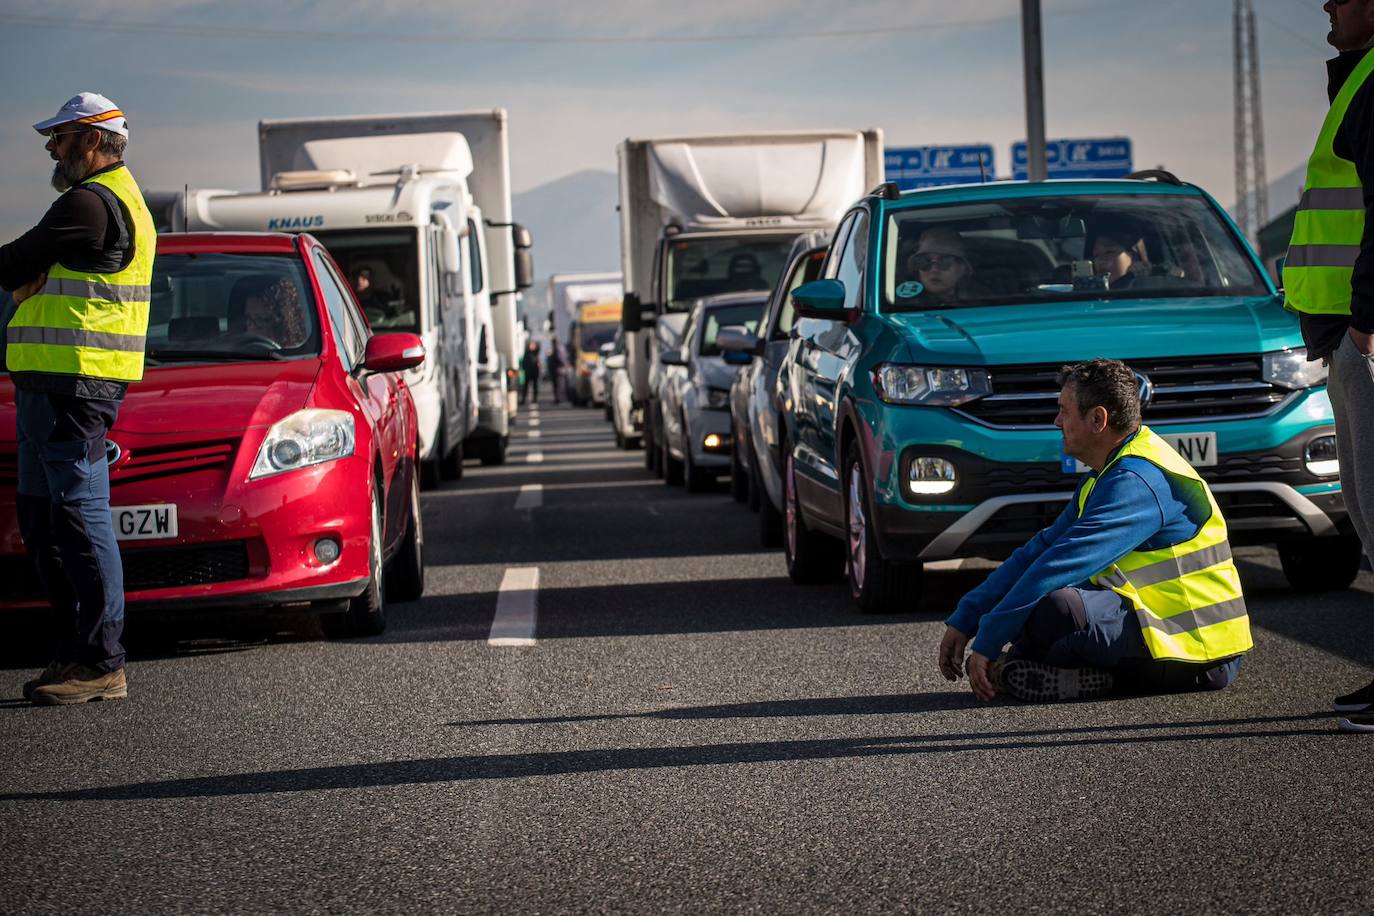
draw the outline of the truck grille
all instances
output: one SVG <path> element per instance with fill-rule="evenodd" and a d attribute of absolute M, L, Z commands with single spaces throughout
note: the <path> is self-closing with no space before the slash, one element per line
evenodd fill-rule
<path fill-rule="evenodd" d="M 1262 379 L 1262 358 L 1257 355 L 1134 360 L 1128 365 L 1149 380 L 1152 393 L 1143 407 L 1143 421 L 1154 424 L 1233 419 L 1269 414 L 1295 394 Z M 991 367 L 992 394 L 957 409 L 959 413 L 985 425 L 1000 428 L 1052 428 L 1057 411 L 1059 365 Z"/>
<path fill-rule="evenodd" d="M 210 584 L 249 578 L 250 568 L 247 541 L 232 541 L 212 544 L 158 548 L 126 549 L 121 551 L 126 592 L 160 588 L 183 587 Z M 13 585 L 15 597 L 23 599 L 42 599 L 45 594 L 31 559 L 26 555 L 0 557 L 0 576 Z"/>

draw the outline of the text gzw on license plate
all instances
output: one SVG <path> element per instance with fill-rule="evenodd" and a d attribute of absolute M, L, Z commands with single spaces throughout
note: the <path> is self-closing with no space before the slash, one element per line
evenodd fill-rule
<path fill-rule="evenodd" d="M 1195 467 L 1212 467 L 1217 465 L 1216 432 L 1203 432 L 1187 434 L 1160 434 L 1182 457 Z"/>
<path fill-rule="evenodd" d="M 176 537 L 178 533 L 177 516 L 177 508 L 175 504 L 156 504 L 139 506 L 111 507 L 112 518 L 117 540 L 157 539 Z"/>

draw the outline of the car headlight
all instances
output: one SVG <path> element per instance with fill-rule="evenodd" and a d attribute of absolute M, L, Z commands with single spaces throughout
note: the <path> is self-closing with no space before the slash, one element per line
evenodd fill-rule
<path fill-rule="evenodd" d="M 941 406 L 957 406 L 987 395 L 991 393 L 990 377 L 985 370 L 965 368 L 935 368 L 896 364 L 881 364 L 872 370 L 873 383 L 880 398 L 887 403 L 910 405 Z"/>
<path fill-rule="evenodd" d="M 704 390 L 706 390 L 705 406 L 710 409 L 724 410 L 729 408 L 730 394 L 728 389 L 709 387 Z"/>
<path fill-rule="evenodd" d="M 1328 376 L 1328 369 L 1320 360 L 1308 362 L 1305 348 L 1297 348 L 1264 354 L 1262 364 L 1262 377 L 1265 381 L 1278 386 L 1294 390 L 1309 388 L 1325 383 Z"/>
<path fill-rule="evenodd" d="M 249 478 L 256 479 L 350 456 L 355 452 L 355 421 L 353 415 L 345 411 L 324 409 L 304 409 L 288 416 L 271 427 L 259 450 Z"/>

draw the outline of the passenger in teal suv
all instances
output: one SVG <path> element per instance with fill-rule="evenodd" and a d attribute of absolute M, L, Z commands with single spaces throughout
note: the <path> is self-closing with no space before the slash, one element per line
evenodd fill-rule
<path fill-rule="evenodd" d="M 959 602 L 939 647 L 939 669 L 949 681 L 959 678 L 967 645 L 973 640 L 966 667 L 973 693 L 988 701 L 1001 690 L 1027 702 L 1087 698 L 1119 689 L 1130 693 L 1221 689 L 1235 681 L 1241 655 L 1252 647 L 1247 613 L 1222 514 L 1207 484 L 1169 444 L 1142 425 L 1136 373 L 1120 361 L 1099 359 L 1064 368 L 1056 424 L 1062 432 L 1065 452 L 1092 468 L 1056 521 L 1035 536 Z M 993 662 L 1007 642 L 1012 647 L 1000 664 Z"/>

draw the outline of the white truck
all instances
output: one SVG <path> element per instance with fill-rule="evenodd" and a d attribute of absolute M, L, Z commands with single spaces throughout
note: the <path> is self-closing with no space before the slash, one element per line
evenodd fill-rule
<path fill-rule="evenodd" d="M 677 347 L 694 300 L 723 293 L 772 289 L 785 263 L 794 238 L 807 231 L 832 227 L 854 201 L 884 180 L 881 130 L 863 131 L 815 131 L 625 140 L 618 147 L 622 274 L 624 281 L 623 328 L 627 371 L 632 384 L 634 409 L 643 425 L 646 466 L 662 475 L 659 407 L 655 395 L 662 370 L 659 351 Z"/>
<path fill-rule="evenodd" d="M 598 303 L 620 302 L 623 294 L 621 275 L 615 272 L 554 274 L 548 280 L 547 299 L 550 310 L 548 320 L 554 340 L 561 345 L 568 361 L 565 378 L 567 399 L 574 403 L 580 403 L 576 386 L 577 373 L 585 368 L 590 372 L 592 367 L 581 365 L 573 337 L 573 331 L 583 305 Z"/>
<path fill-rule="evenodd" d="M 261 192 L 191 191 L 185 195 L 178 228 L 308 232 L 326 244 L 376 329 L 413 331 L 424 339 L 430 358 L 404 375 L 416 402 L 419 424 L 419 452 L 428 484 L 461 477 L 465 453 L 492 465 L 504 462 L 511 420 L 508 369 L 517 363 L 516 296 L 534 280 L 529 233 L 511 220 L 506 114 L 500 110 L 263 121 L 259 125 Z"/>

